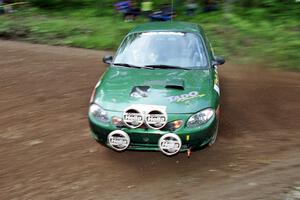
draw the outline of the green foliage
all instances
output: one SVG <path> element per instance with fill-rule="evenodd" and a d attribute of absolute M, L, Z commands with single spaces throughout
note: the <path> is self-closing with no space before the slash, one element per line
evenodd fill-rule
<path fill-rule="evenodd" d="M 112 1 L 110 0 L 28 0 L 28 2 L 35 6 L 46 9 L 58 9 L 73 8 L 77 8 L 85 6 L 94 6 L 98 4 L 106 7 L 109 3 L 110 5 Z"/>
<path fill-rule="evenodd" d="M 262 63 L 270 66 L 291 69 L 296 69 L 300 70 L 300 56 L 299 51 L 300 47 L 299 36 L 300 31 L 299 16 L 299 9 L 300 3 L 296 4 L 293 2 L 289 5 L 284 4 L 280 1 L 273 0 L 265 1 L 234 1 L 236 5 L 231 12 L 221 10 L 217 12 L 207 13 L 199 13 L 193 17 L 184 16 L 184 9 L 182 1 L 177 1 L 176 8 L 180 11 L 175 20 L 188 21 L 200 24 L 204 29 L 214 48 L 216 54 L 223 55 L 231 62 L 252 64 L 253 63 Z M 148 19 L 140 17 L 134 22 L 126 23 L 122 20 L 122 16 L 114 11 L 113 5 L 112 1 L 89 0 L 83 1 L 76 0 L 64 1 L 56 0 L 47 2 L 60 2 L 73 7 L 72 3 L 76 2 L 82 6 L 75 9 L 67 6 L 61 7 L 55 7 L 61 4 L 52 4 L 53 7 L 46 5 L 46 8 L 57 8 L 49 10 L 31 7 L 20 10 L 12 15 L 6 15 L 0 16 L 0 37 L 58 45 L 65 45 L 85 48 L 104 49 L 115 50 L 127 32 L 138 24 L 143 23 Z M 280 12 L 273 12 L 272 9 L 284 9 Z M 155 3 L 163 3 L 161 0 Z M 287 6 L 291 9 L 285 10 Z"/>

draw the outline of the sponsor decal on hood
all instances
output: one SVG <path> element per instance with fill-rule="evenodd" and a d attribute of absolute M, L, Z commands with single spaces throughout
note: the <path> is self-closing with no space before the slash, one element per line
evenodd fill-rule
<path fill-rule="evenodd" d="M 172 102 L 177 102 L 177 103 L 186 101 L 192 99 L 205 96 L 205 94 L 201 94 L 197 91 L 193 91 L 185 94 L 173 96 L 168 97 L 171 103 Z"/>

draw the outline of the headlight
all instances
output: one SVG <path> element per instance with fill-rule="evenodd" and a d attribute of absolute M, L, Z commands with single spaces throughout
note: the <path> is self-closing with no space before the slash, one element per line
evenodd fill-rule
<path fill-rule="evenodd" d="M 208 108 L 206 109 L 201 111 L 195 114 L 190 117 L 187 123 L 187 127 L 190 128 L 196 127 L 201 125 L 207 122 L 214 114 L 214 110 L 212 108 Z"/>
<path fill-rule="evenodd" d="M 107 123 L 109 121 L 106 111 L 98 105 L 96 104 L 92 104 L 90 107 L 89 112 L 99 121 L 103 123 Z"/>

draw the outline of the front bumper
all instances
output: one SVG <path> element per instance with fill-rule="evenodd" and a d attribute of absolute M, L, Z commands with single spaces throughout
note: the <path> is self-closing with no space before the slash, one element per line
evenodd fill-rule
<path fill-rule="evenodd" d="M 196 128 L 188 128 L 184 125 L 178 129 L 174 131 L 162 130 L 157 130 L 146 128 L 139 128 L 133 129 L 125 127 L 119 128 L 112 124 L 102 124 L 97 121 L 93 116 L 89 115 L 89 122 L 93 138 L 103 145 L 110 147 L 107 141 L 107 137 L 109 133 L 115 130 L 121 130 L 125 132 L 129 135 L 130 139 L 130 146 L 126 149 L 133 150 L 144 150 L 160 151 L 159 147 L 158 142 L 162 135 L 169 133 L 173 133 L 179 136 L 181 140 L 182 144 L 180 151 L 185 151 L 189 149 L 196 149 L 200 148 L 210 142 L 214 133 L 217 131 L 218 121 L 216 114 L 206 123 Z M 172 116 L 172 115 L 168 118 L 173 119 L 178 119 L 178 116 Z M 187 118 L 191 115 L 187 115 L 182 118 Z"/>

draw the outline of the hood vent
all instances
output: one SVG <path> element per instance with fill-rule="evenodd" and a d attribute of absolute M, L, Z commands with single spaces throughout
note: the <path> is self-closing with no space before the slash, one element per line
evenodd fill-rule
<path fill-rule="evenodd" d="M 184 80 L 180 79 L 173 79 L 171 80 L 167 80 L 166 85 L 165 87 L 168 88 L 173 89 L 184 90 Z"/>
<path fill-rule="evenodd" d="M 148 97 L 148 91 L 150 87 L 148 86 L 136 86 L 134 87 L 133 87 L 131 92 L 130 95 L 130 96 L 138 98 L 139 97 Z"/>

